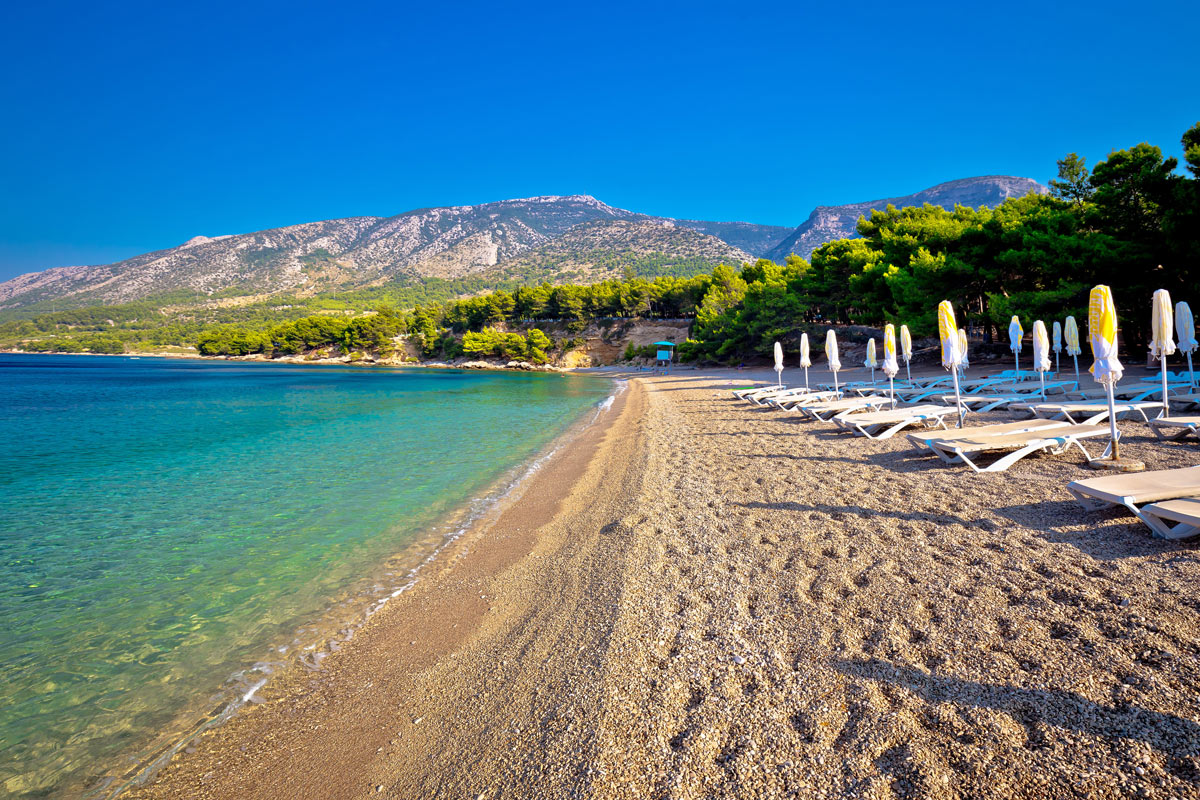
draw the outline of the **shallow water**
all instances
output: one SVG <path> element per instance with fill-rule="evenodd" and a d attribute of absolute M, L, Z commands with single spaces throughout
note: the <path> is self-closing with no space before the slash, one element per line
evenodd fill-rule
<path fill-rule="evenodd" d="M 419 540 L 427 547 L 448 518 L 537 452 L 612 391 L 608 380 L 553 375 L 293 366 L 145 359 L 0 355 L 0 708 L 0 796 L 44 796 L 96 785 L 119 757 L 137 757 L 186 711 L 208 716 L 229 700 L 230 676 L 261 660 L 283 660 L 317 633 L 302 626 L 340 600 L 347 616 L 362 612 L 354 598 L 384 597 L 407 579 L 404 572 L 380 572 L 378 565 Z M 272 667 L 260 663 L 258 672 L 237 677 L 250 687 Z"/>

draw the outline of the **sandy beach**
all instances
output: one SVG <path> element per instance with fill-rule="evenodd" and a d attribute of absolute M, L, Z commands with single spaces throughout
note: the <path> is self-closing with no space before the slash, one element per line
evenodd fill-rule
<path fill-rule="evenodd" d="M 1200 668 L 1197 664 L 1200 567 L 1196 545 L 1158 540 L 1130 515 L 1079 510 L 1063 487 L 1090 474 L 1078 453 L 1027 458 L 1002 475 L 980 475 L 913 454 L 905 438 L 873 441 L 732 400 L 728 387 L 769 373 L 683 372 L 634 379 L 610 412 L 530 480 L 521 498 L 463 538 L 414 589 L 387 607 L 318 672 L 296 674 L 272 684 L 265 701 L 203 736 L 130 798 L 357 798 L 1162 797 L 1200 797 Z M 1122 421 L 1124 454 L 1157 469 L 1195 464 L 1195 443 L 1159 443 L 1143 424 Z"/>

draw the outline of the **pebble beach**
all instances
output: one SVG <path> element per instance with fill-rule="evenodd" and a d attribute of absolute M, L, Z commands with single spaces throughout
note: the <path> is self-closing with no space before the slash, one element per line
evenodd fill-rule
<path fill-rule="evenodd" d="M 1193 543 L 1160 541 L 1128 513 L 1080 510 L 1064 489 L 1069 481 L 1092 475 L 1079 452 L 1026 458 L 1005 473 L 980 475 L 916 454 L 903 436 L 878 442 L 732 399 L 728 388 L 775 374 L 682 371 L 664 376 L 635 375 L 608 414 L 528 482 L 521 496 L 462 539 L 417 587 L 379 614 L 319 671 L 279 680 L 264 701 L 196 741 L 131 797 L 260 798 L 311 797 L 630 798 L 1053 798 L 1200 797 L 1200 672 L 1196 623 L 1200 600 L 1200 551 Z M 1123 453 L 1156 470 L 1195 464 L 1195 442 L 1159 443 L 1144 424 L 1124 420 Z M 995 413 L 968 418 L 968 425 L 1015 418 Z"/>

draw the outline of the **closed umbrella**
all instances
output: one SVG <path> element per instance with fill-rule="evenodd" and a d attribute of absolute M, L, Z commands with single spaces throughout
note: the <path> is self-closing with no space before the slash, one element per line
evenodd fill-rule
<path fill-rule="evenodd" d="M 1041 392 L 1043 401 L 1046 401 L 1045 378 L 1045 372 L 1051 368 L 1049 357 L 1050 344 L 1046 328 L 1043 321 L 1037 320 L 1034 325 L 1033 332 L 1033 352 L 1034 370 L 1038 372 L 1041 382 Z"/>
<path fill-rule="evenodd" d="M 1018 317 L 1014 315 L 1011 320 L 1008 330 L 1010 341 L 1010 350 L 1014 353 L 1016 368 L 1016 379 L 1020 379 L 1019 357 L 1022 347 L 1023 330 Z"/>
<path fill-rule="evenodd" d="M 1062 329 L 1059 322 L 1055 320 L 1052 327 L 1052 336 L 1053 348 L 1055 355 L 1055 373 L 1059 372 L 1059 355 L 1062 350 Z"/>
<path fill-rule="evenodd" d="M 895 408 L 894 378 L 898 371 L 895 326 L 890 323 L 885 325 L 884 336 L 882 369 L 888 377 L 889 381 L 892 408 Z"/>
<path fill-rule="evenodd" d="M 1117 320 L 1113 298 L 1109 286 L 1097 285 L 1091 291 L 1089 301 L 1089 338 L 1095 361 L 1090 370 L 1095 380 L 1106 388 L 1109 407 L 1110 433 L 1111 441 L 1109 452 L 1112 460 L 1119 461 L 1119 436 L 1116 425 L 1114 386 L 1122 378 L 1123 368 L 1118 358 L 1117 337 Z M 1068 317 L 1068 323 L 1073 321 Z"/>
<path fill-rule="evenodd" d="M 870 368 L 871 372 L 871 381 L 873 385 L 875 381 L 874 372 L 878 364 L 876 353 L 876 348 L 875 341 L 872 337 L 868 342 L 864 366 Z"/>
<path fill-rule="evenodd" d="M 906 378 L 911 381 L 911 374 L 910 363 L 912 355 L 912 340 L 910 332 L 907 325 L 902 324 L 900 328 L 900 339 L 901 349 L 906 368 Z"/>
<path fill-rule="evenodd" d="M 1173 338 L 1173 308 L 1168 291 L 1164 289 L 1155 290 L 1152 300 L 1152 334 L 1150 349 L 1152 355 L 1160 360 L 1162 387 L 1163 417 L 1169 417 L 1169 406 L 1167 390 L 1166 358 L 1175 352 L 1176 348 Z"/>
<path fill-rule="evenodd" d="M 1187 355 L 1190 379 L 1190 384 L 1194 387 L 1196 383 L 1195 375 L 1192 364 L 1192 353 L 1197 347 L 1197 341 L 1195 335 L 1195 327 L 1192 313 L 1187 302 L 1181 301 L 1176 304 L 1175 313 L 1175 323 L 1178 336 L 1178 349 Z"/>
<path fill-rule="evenodd" d="M 938 324 L 942 353 L 942 363 L 944 367 L 952 372 L 956 398 L 956 406 L 959 418 L 958 427 L 963 427 L 963 414 L 960 388 L 957 369 L 961 360 L 960 344 L 957 334 L 957 327 L 954 313 L 951 303 L 947 300 L 940 303 L 938 307 Z"/>
<path fill-rule="evenodd" d="M 960 371 L 965 378 L 965 370 L 970 366 L 968 354 L 968 339 L 964 328 L 959 328 L 957 333 L 962 357 L 960 364 Z"/>
<path fill-rule="evenodd" d="M 807 333 L 802 333 L 800 341 L 800 366 L 805 370 L 805 382 L 806 392 L 809 388 L 808 373 L 808 368 L 811 366 L 809 342 Z"/>
<path fill-rule="evenodd" d="M 777 385 L 782 387 L 782 381 L 781 379 L 783 367 L 783 351 L 780 343 L 778 341 L 774 343 L 774 368 L 777 373 Z"/>
<path fill-rule="evenodd" d="M 838 349 L 836 337 L 834 332 L 831 328 L 827 334 L 825 346 L 825 353 L 828 360 L 830 370 L 834 373 L 834 387 L 835 394 L 839 392 L 837 377 L 837 372 L 841 369 L 841 365 L 838 355 Z"/>
<path fill-rule="evenodd" d="M 1078 382 L 1079 378 L 1078 357 L 1081 353 L 1081 349 L 1077 324 L 1073 316 L 1068 316 L 1065 321 L 1064 328 L 1064 337 L 1066 344 L 1066 352 L 1073 357 L 1076 379 Z"/>

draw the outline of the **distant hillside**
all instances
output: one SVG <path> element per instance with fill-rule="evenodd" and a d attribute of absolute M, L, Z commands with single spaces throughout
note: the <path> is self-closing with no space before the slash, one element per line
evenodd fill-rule
<path fill-rule="evenodd" d="M 810 215 L 808 219 L 767 253 L 766 257 L 780 263 L 794 253 L 806 258 L 822 244 L 839 239 L 857 237 L 857 222 L 860 216 L 869 216 L 872 209 L 885 210 L 889 204 L 896 207 L 921 206 L 927 203 L 951 210 L 956 204 L 976 208 L 980 206 L 995 207 L 1010 197 L 1021 197 L 1032 192 L 1044 194 L 1048 192 L 1048 188 L 1028 178 L 1004 176 L 984 176 L 957 180 L 941 184 L 915 194 L 840 206 L 819 206 Z"/>
<path fill-rule="evenodd" d="M 550 242 L 498 265 L 498 273 L 503 277 L 517 277 L 529 281 L 568 282 L 585 284 L 622 276 L 627 268 L 642 276 L 673 275 L 692 275 L 709 270 L 721 263 L 737 265 L 754 260 L 750 254 L 720 239 L 674 223 L 654 219 L 598 221 L 580 224 Z"/>

